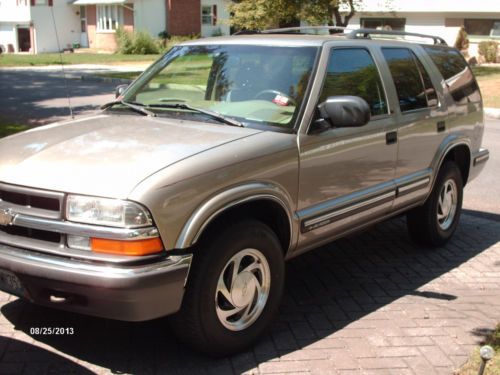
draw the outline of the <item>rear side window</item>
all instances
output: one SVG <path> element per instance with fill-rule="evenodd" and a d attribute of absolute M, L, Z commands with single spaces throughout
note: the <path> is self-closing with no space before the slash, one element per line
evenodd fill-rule
<path fill-rule="evenodd" d="M 397 92 L 401 111 L 403 112 L 430 107 L 437 105 L 437 99 L 436 92 L 432 84 L 428 73 L 412 51 L 406 48 L 383 48 L 382 52 L 388 64 Z"/>
<path fill-rule="evenodd" d="M 481 99 L 478 86 L 473 74 L 460 52 L 454 49 L 446 48 L 435 46 L 425 46 L 424 48 L 431 58 L 443 77 L 453 98 L 456 102 L 465 104 L 469 101 L 478 103 Z"/>
<path fill-rule="evenodd" d="M 320 98 L 320 102 L 324 102 L 329 96 L 349 95 L 358 96 L 366 100 L 370 107 L 372 116 L 387 114 L 388 110 L 382 83 L 379 73 L 371 55 L 366 49 L 358 48 L 348 48 L 344 49 L 333 49 L 331 53 L 326 77 Z"/>

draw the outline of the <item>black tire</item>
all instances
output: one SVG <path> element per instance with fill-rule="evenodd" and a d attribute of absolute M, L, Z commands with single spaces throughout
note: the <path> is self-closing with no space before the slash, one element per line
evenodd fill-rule
<path fill-rule="evenodd" d="M 461 173 L 457 165 L 451 161 L 447 161 L 442 166 L 438 175 L 433 189 L 423 206 L 413 209 L 407 213 L 407 225 L 410 236 L 414 242 L 418 244 L 433 247 L 443 246 L 453 235 L 458 225 L 462 207 L 463 189 L 463 182 Z M 445 186 L 451 179 L 456 187 L 456 208 L 452 218 L 448 221 L 448 225 L 440 224 L 438 217 L 438 212 L 441 213 L 439 206 L 439 200 Z"/>
<path fill-rule="evenodd" d="M 220 227 L 216 234 L 208 237 L 195 251 L 181 310 L 171 318 L 172 327 L 180 339 L 186 344 L 200 351 L 213 356 L 225 356 L 233 354 L 247 348 L 259 337 L 269 324 L 278 310 L 283 292 L 285 272 L 283 251 L 276 235 L 269 227 L 259 221 L 247 220 L 224 227 Z M 239 254 L 246 249 L 256 249 L 265 257 L 270 271 L 268 279 L 270 283 L 268 296 L 261 313 L 252 324 L 241 330 L 231 330 L 224 326 L 217 314 L 216 304 L 225 303 L 216 300 L 217 283 L 222 272 L 237 253 Z"/>

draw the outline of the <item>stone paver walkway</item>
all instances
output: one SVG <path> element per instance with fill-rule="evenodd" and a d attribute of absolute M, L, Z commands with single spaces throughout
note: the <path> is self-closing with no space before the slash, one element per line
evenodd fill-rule
<path fill-rule="evenodd" d="M 0 373 L 55 373 L 214 374 L 253 373 L 376 374 L 450 374 L 466 361 L 472 349 L 500 319 L 500 222 L 465 214 L 453 241 L 443 248 L 435 250 L 418 248 L 410 242 L 406 232 L 404 218 L 398 218 L 294 259 L 287 265 L 287 288 L 279 316 L 269 331 L 254 348 L 237 356 L 215 360 L 204 357 L 179 344 L 172 334 L 166 319 L 143 323 L 125 323 L 76 315 L 34 306 L 0 293 Z M 75 335 L 55 336 L 30 334 L 30 330 L 37 327 L 73 327 Z"/>

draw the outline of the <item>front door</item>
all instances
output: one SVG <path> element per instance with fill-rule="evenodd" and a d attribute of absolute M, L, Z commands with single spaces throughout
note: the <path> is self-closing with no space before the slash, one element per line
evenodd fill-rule
<path fill-rule="evenodd" d="M 81 47 L 86 48 L 88 47 L 88 42 L 87 25 L 86 6 L 81 6 L 80 9 L 80 13 L 81 33 L 81 38 L 80 43 Z"/>
<path fill-rule="evenodd" d="M 323 52 L 329 54 L 324 80 L 321 89 L 318 104 L 326 100 L 329 96 L 348 95 L 361 96 L 370 105 L 372 118 L 369 123 L 361 127 L 336 128 L 335 125 L 325 128 L 323 123 L 314 118 L 306 134 L 301 134 L 299 138 L 300 156 L 300 171 L 298 213 L 301 224 L 300 248 L 306 249 L 341 234 L 354 227 L 368 222 L 390 211 L 395 195 L 394 175 L 397 157 L 396 121 L 390 110 L 385 88 L 379 72 L 379 68 L 373 56 L 374 51 L 364 47 L 335 47 Z M 323 124 L 317 130 L 318 124 Z"/>
<path fill-rule="evenodd" d="M 31 43 L 30 30 L 28 27 L 24 28 L 18 27 L 17 31 L 18 35 L 18 51 L 21 52 L 30 52 L 31 47 Z"/>

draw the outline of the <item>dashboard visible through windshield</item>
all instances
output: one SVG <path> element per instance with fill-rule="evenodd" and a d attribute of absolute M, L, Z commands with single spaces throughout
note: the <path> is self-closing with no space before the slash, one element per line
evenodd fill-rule
<path fill-rule="evenodd" d="M 304 96 L 310 79 L 318 49 L 317 47 L 287 47 L 236 45 L 197 45 L 175 47 L 161 59 L 144 72 L 125 92 L 123 100 L 154 109 L 158 115 L 173 116 L 199 116 L 200 112 L 193 112 L 188 109 L 180 110 L 176 104 L 181 104 L 210 111 L 239 121 L 246 125 L 258 124 L 291 128 Z"/>

